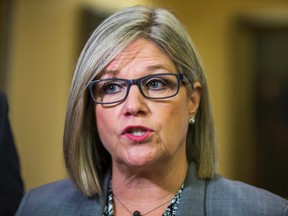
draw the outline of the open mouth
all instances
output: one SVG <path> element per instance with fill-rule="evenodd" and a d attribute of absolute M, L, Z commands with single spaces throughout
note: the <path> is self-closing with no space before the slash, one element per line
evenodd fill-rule
<path fill-rule="evenodd" d="M 134 136 L 142 136 L 148 131 L 142 128 L 134 128 L 132 129 L 133 128 L 130 129 L 126 132 Z"/>
<path fill-rule="evenodd" d="M 128 127 L 124 129 L 122 135 L 124 135 L 129 139 L 136 142 L 141 142 L 145 140 L 149 137 L 150 137 L 151 133 L 154 131 L 150 129 L 142 126 L 128 126 Z"/>

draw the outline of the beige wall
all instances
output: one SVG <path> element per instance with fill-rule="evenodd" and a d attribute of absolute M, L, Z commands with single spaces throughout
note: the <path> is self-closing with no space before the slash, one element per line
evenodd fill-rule
<path fill-rule="evenodd" d="M 24 181 L 27 189 L 65 177 L 65 170 L 63 166 L 62 151 L 62 137 L 66 105 L 73 68 L 78 54 L 79 32 L 80 23 L 79 14 L 81 6 L 88 4 L 98 9 L 110 10 L 140 3 L 137 1 L 111 1 L 51 0 L 47 1 L 31 0 L 19 0 L 15 7 L 10 67 L 8 90 L 10 106 L 10 115 L 20 157 Z M 197 0 L 193 1 L 187 0 L 165 0 L 156 2 L 158 4 L 173 9 L 188 28 L 203 60 L 207 73 L 215 116 L 218 135 L 220 145 L 219 149 L 220 159 L 220 173 L 229 177 L 234 177 L 233 162 L 233 111 L 230 103 L 233 96 L 231 92 L 233 71 L 231 63 L 233 51 L 231 47 L 233 31 L 232 24 L 236 15 L 246 13 L 257 13 L 262 14 L 264 10 L 273 11 L 280 9 L 288 12 L 288 4 L 284 1 L 262 1 L 240 0 L 228 1 Z"/>
<path fill-rule="evenodd" d="M 236 56 L 234 47 L 242 45 L 234 45 L 240 41 L 235 41 L 237 32 L 236 26 L 236 21 L 240 16 L 251 17 L 261 20 L 279 20 L 281 23 L 285 18 L 287 21 L 288 5 L 288 1 L 236 0 L 231 1 L 227 0 L 214 1 L 212 0 L 196 0 L 192 1 L 186 0 L 164 0 L 159 3 L 177 12 L 178 16 L 187 27 L 194 42 L 201 56 L 206 70 L 213 108 L 215 116 L 219 145 L 219 170 L 221 174 L 230 178 L 234 178 L 238 176 L 238 170 L 234 168 L 235 162 L 234 158 L 237 153 L 235 146 L 235 139 L 234 135 L 240 131 L 235 131 L 238 123 L 234 121 L 244 116 L 242 121 L 241 130 L 245 130 L 245 137 L 239 137 L 244 141 L 252 142 L 253 135 L 249 129 L 252 129 L 249 118 L 251 114 L 250 105 L 242 106 L 242 101 L 249 102 L 249 93 L 247 89 L 243 90 L 243 96 L 246 100 L 238 101 L 234 98 L 235 94 L 234 87 L 235 81 L 234 77 L 237 70 L 236 65 L 241 67 L 241 62 L 234 64 Z M 241 163 L 245 166 L 242 179 L 253 182 L 252 164 L 252 160 L 254 160 L 253 149 L 249 147 L 250 143 L 246 145 L 245 158 L 242 158 Z M 246 68 L 247 79 L 251 78 L 247 71 L 251 69 L 249 63 L 251 59 L 247 56 L 243 59 L 238 59 L 235 61 L 242 61 L 242 69 Z M 249 83 L 243 83 L 243 88 L 250 88 Z M 246 50 L 251 48 L 247 46 Z M 247 110 L 240 109 L 239 107 L 246 109 Z M 250 54 L 248 51 L 244 53 Z"/>
<path fill-rule="evenodd" d="M 62 152 L 62 139 L 65 111 L 71 78 L 78 54 L 80 21 L 80 9 L 87 5 L 91 5 L 99 10 L 103 9 L 107 11 L 130 4 L 124 1 L 109 1 L 55 0 L 44 1 L 34 0 L 20 0 L 15 4 L 14 18 L 11 42 L 11 53 L 10 70 L 8 82 L 8 94 L 10 105 L 10 117 L 14 132 L 21 161 L 22 173 L 25 183 L 27 189 L 58 179 L 65 177 L 66 173 L 63 165 Z M 130 3 L 136 4 L 138 1 L 130 1 Z"/>

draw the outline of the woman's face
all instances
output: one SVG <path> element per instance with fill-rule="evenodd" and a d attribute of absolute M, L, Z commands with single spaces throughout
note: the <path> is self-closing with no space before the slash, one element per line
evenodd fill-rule
<path fill-rule="evenodd" d="M 131 86 L 130 91 L 126 100 L 120 103 L 111 105 L 103 105 L 99 104 L 95 105 L 96 122 L 100 138 L 104 146 L 112 156 L 113 163 L 120 163 L 129 166 L 138 167 L 166 163 L 170 160 L 176 160 L 186 158 L 186 136 L 188 128 L 188 122 L 191 117 L 195 116 L 198 106 L 200 98 L 200 91 L 195 91 L 190 95 L 188 95 L 184 85 L 180 84 L 179 93 L 175 96 L 167 99 L 159 100 L 153 100 L 145 98 L 141 93 L 136 85 Z M 133 42 L 114 59 L 104 70 L 99 79 L 110 78 L 114 78 L 135 79 L 152 74 L 167 73 L 173 73 L 177 72 L 173 63 L 167 55 L 162 51 L 151 41 L 144 39 L 138 39 Z M 201 87 L 199 83 L 194 83 L 194 88 L 199 90 Z"/>

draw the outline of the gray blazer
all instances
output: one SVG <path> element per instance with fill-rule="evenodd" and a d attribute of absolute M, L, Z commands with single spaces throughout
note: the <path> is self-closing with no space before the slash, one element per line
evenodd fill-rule
<path fill-rule="evenodd" d="M 185 182 L 185 187 L 181 197 L 177 215 L 182 216 L 262 216 L 288 216 L 288 201 L 269 192 L 246 184 L 229 180 L 222 177 L 218 177 L 212 180 L 200 180 L 196 178 L 196 171 L 194 165 L 191 163 Z M 70 180 L 64 180 L 34 189 L 27 193 L 23 199 L 15 216 L 24 216 L 28 215 L 39 216 L 75 215 L 82 216 L 103 216 L 103 209 L 106 204 L 108 182 L 111 174 L 107 174 L 104 180 L 104 193 L 98 197 L 90 199 L 81 194 L 78 190 L 73 187 Z"/>

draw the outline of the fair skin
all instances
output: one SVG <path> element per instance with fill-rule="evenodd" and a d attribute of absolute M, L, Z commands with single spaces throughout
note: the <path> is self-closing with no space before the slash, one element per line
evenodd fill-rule
<path fill-rule="evenodd" d="M 126 100 L 118 104 L 110 105 L 95 105 L 96 122 L 100 137 L 103 144 L 110 154 L 112 158 L 112 190 L 131 211 L 138 210 L 143 213 L 147 212 L 168 200 L 172 199 L 184 181 L 188 167 L 188 163 L 186 157 L 186 136 L 189 123 L 189 119 L 195 116 L 199 105 L 201 85 L 197 81 L 193 84 L 195 91 L 188 95 L 184 85 L 180 85 L 179 93 L 175 96 L 171 98 L 163 100 L 153 100 L 143 97 L 136 85 L 131 86 L 129 94 Z M 167 73 L 173 73 L 177 72 L 172 60 L 157 46 L 147 39 L 137 39 L 129 45 L 112 61 L 107 66 L 100 77 L 101 79 L 114 77 L 128 79 L 136 79 L 150 74 Z M 114 199 L 114 215 L 132 215 L 119 202 L 117 199 Z M 149 213 L 149 215 L 162 215 L 168 204 L 167 204 Z M 141 131 L 141 136 L 138 135 L 139 131 Z"/>

